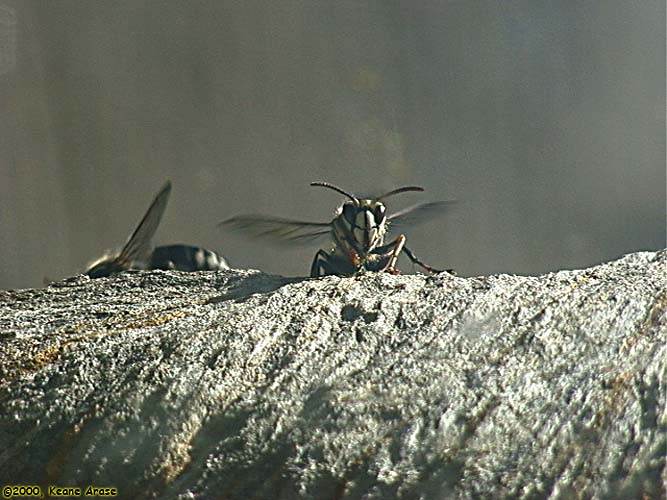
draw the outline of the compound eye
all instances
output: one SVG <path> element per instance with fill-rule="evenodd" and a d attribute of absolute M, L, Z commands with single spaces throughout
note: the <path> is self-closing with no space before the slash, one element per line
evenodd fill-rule
<path fill-rule="evenodd" d="M 345 203 L 343 207 L 343 215 L 346 220 L 352 225 L 354 225 L 356 216 L 356 210 L 353 204 L 349 203 Z"/>

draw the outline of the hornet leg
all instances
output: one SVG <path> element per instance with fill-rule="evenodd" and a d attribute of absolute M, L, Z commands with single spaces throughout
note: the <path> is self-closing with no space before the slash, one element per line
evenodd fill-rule
<path fill-rule="evenodd" d="M 319 277 L 329 275 L 333 275 L 338 274 L 334 268 L 329 261 L 331 257 L 326 251 L 320 249 L 316 254 L 313 261 L 311 268 L 310 277 Z"/>
<path fill-rule="evenodd" d="M 442 270 L 438 270 L 424 263 L 416 257 L 414 253 L 406 246 L 403 246 L 403 250 L 413 263 L 418 265 L 427 271 L 432 273 L 436 273 L 443 272 Z M 451 274 L 455 274 L 452 269 L 448 269 L 443 271 Z"/>
<path fill-rule="evenodd" d="M 396 264 L 401 251 L 403 251 L 405 247 L 406 237 L 401 234 L 392 242 L 393 248 L 389 261 L 386 267 L 385 266 L 385 271 L 390 273 L 399 274 L 400 272 L 395 269 Z"/>
<path fill-rule="evenodd" d="M 358 270 L 359 268 L 345 258 L 334 254 L 330 254 L 325 251 L 320 249 L 316 254 L 311 267 L 311 277 L 318 277 L 330 275 L 345 276 L 353 276 Z"/>
<path fill-rule="evenodd" d="M 383 262 L 387 262 L 383 265 L 381 264 L 376 268 L 372 268 L 372 270 L 388 272 L 394 274 L 401 274 L 395 267 L 399 256 L 404 247 L 406 239 L 404 235 L 399 235 L 396 239 L 380 247 L 375 248 L 372 253 L 381 256 Z"/>

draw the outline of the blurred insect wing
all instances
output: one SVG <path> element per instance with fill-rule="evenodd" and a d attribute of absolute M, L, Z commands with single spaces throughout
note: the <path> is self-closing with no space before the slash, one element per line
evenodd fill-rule
<path fill-rule="evenodd" d="M 122 262 L 131 263 L 137 260 L 144 260 L 148 258 L 150 254 L 152 243 L 152 239 L 160 223 L 162 217 L 166 208 L 171 189 L 171 182 L 168 180 L 155 198 L 137 227 L 130 237 L 120 253 L 119 258 Z"/>
<path fill-rule="evenodd" d="M 433 217 L 441 214 L 455 206 L 457 201 L 438 201 L 436 202 L 423 203 L 411 206 L 389 215 L 387 218 L 392 228 L 406 227 L 421 223 Z"/>
<path fill-rule="evenodd" d="M 125 270 L 145 267 L 145 262 L 150 255 L 152 240 L 166 208 L 171 189 L 171 182 L 167 181 L 155 198 L 136 228 L 122 249 L 119 253 L 105 256 L 93 263 L 85 273 L 92 278 L 106 277 Z"/>
<path fill-rule="evenodd" d="M 331 231 L 331 223 L 312 222 L 295 220 L 271 216 L 250 214 L 232 217 L 220 223 L 220 226 L 225 226 L 240 232 L 244 232 L 256 237 L 265 237 L 284 242 L 301 242 L 314 239 L 328 235 Z"/>

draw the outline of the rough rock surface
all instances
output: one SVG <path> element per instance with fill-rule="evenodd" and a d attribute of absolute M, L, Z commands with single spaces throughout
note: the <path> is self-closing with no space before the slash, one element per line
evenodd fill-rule
<path fill-rule="evenodd" d="M 109 279 L 73 278 L 42 289 L 0 292 L 0 480 L 4 484 L 118 487 L 120 498 L 215 499 L 268 498 L 367 499 L 664 498 L 667 428 L 667 251 L 638 253 L 590 269 L 527 277 L 505 275 L 481 277 L 367 274 L 353 278 L 289 279 L 246 270 L 213 273 L 131 272 Z"/>

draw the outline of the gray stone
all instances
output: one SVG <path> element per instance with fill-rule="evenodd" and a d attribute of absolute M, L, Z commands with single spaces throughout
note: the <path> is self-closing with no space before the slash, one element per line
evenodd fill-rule
<path fill-rule="evenodd" d="M 352 278 L 289 279 L 247 270 L 203 273 L 130 272 L 108 279 L 71 278 L 45 288 L 0 292 L 0 478 L 4 484 L 117 487 L 119 498 L 209 499 L 274 498 L 368 499 L 661 498 L 666 495 L 667 395 L 667 251 L 637 253 L 587 270 L 565 271 L 534 277 L 504 275 L 483 277 L 367 274 Z"/>

